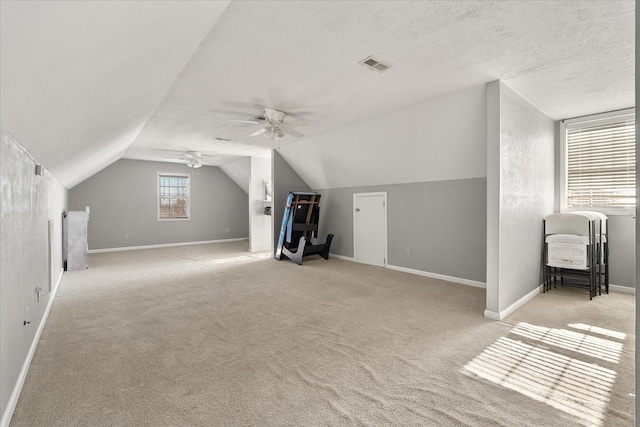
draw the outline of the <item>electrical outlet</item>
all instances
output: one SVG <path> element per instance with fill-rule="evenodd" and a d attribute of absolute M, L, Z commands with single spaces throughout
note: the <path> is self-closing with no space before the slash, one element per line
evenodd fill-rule
<path fill-rule="evenodd" d="M 125 239 L 128 239 L 129 238 L 129 234 L 127 233 L 125 233 L 124 236 Z"/>
<path fill-rule="evenodd" d="M 225 230 L 225 233 L 229 233 L 230 231 L 230 229 L 229 228 L 225 228 L 224 232 Z"/>
<path fill-rule="evenodd" d="M 405 250 L 405 254 L 406 256 L 410 256 L 411 254 L 411 250 L 410 248 L 406 248 Z"/>

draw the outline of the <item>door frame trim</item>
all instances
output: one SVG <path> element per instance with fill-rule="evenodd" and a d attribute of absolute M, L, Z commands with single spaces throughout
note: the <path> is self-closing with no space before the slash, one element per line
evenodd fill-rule
<path fill-rule="evenodd" d="M 357 261 L 357 240 L 356 238 L 357 234 L 356 215 L 355 206 L 357 197 L 371 197 L 382 196 L 384 205 L 384 228 L 383 232 L 384 242 L 384 257 L 383 268 L 386 268 L 389 263 L 388 256 L 388 213 L 387 192 L 368 192 L 366 193 L 353 193 L 353 202 L 352 206 L 353 218 L 353 258 L 356 263 Z"/>

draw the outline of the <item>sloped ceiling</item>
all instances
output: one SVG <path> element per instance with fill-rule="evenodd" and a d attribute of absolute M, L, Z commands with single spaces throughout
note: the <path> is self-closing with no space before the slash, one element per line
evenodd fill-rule
<path fill-rule="evenodd" d="M 128 2 L 88 1 L 1 1 L 0 55 L 1 91 L 0 117 L 2 126 L 15 137 L 67 187 L 72 187 L 121 157 L 157 108 L 171 86 L 229 2 L 174 1 L 134 1 Z"/>
<path fill-rule="evenodd" d="M 168 150 L 202 152 L 222 158 L 208 164 L 221 165 L 249 155 L 264 156 L 275 143 L 264 138 L 247 136 L 261 126 L 227 120 L 254 120 L 267 106 L 293 113 L 288 118 L 297 119 L 296 127 L 308 139 L 453 92 L 500 79 L 554 120 L 634 106 L 634 1 L 455 1 L 433 2 L 377 1 L 233 1 L 229 5 L 212 2 L 2 2 L 2 124 L 69 187 L 119 157 L 164 161 Z M 392 65 L 385 73 L 374 72 L 358 63 L 370 55 Z M 369 152 L 369 169 L 385 164 L 385 151 Z M 299 140 L 287 137 L 274 145 L 285 147 Z"/>
<path fill-rule="evenodd" d="M 218 167 L 226 174 L 241 188 L 248 194 L 249 193 L 249 189 L 251 177 L 251 157 L 244 157 L 237 160 L 228 162 Z"/>

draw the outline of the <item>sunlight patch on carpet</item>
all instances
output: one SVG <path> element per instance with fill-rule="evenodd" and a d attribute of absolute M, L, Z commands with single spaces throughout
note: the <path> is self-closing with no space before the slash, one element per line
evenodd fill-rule
<path fill-rule="evenodd" d="M 547 349 L 506 337 L 501 337 L 463 367 L 462 372 L 474 375 L 515 391 L 580 419 L 585 425 L 598 427 L 602 425 L 605 410 L 610 399 L 611 392 L 616 376 L 616 371 L 551 351 Z M 532 335 L 534 340 L 542 341 L 538 332 L 528 332 L 533 325 L 519 324 L 517 331 Z M 554 341 L 562 339 L 560 334 Z"/>
<path fill-rule="evenodd" d="M 271 254 L 267 252 L 268 253 L 259 253 L 223 258 L 213 259 L 202 261 L 198 261 L 190 264 L 210 265 L 214 265 L 232 263 L 241 263 L 251 261 L 261 260 L 266 259 L 271 257 Z"/>
<path fill-rule="evenodd" d="M 626 334 L 624 333 L 586 324 L 580 323 L 570 324 L 569 323 L 568 327 L 575 329 L 586 331 L 618 339 L 622 340 L 626 340 Z"/>
<path fill-rule="evenodd" d="M 538 341 L 564 349 L 573 351 L 582 354 L 614 363 L 619 363 L 623 345 L 618 342 L 596 337 L 582 333 L 568 330 L 543 327 L 521 322 L 511 330 L 511 333 L 527 338 L 531 340 Z"/>

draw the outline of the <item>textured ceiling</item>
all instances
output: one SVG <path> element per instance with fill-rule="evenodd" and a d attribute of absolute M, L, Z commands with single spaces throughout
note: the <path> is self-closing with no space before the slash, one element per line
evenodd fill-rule
<path fill-rule="evenodd" d="M 554 120 L 634 106 L 634 1 L 426 1 L 235 1 L 217 18 L 222 8 L 206 2 L 155 2 L 152 9 L 142 2 L 91 3 L 21 3 L 8 8 L 11 15 L 2 17 L 2 124 L 42 161 L 60 166 L 60 175 L 69 170 L 73 153 L 89 151 L 107 163 L 121 156 L 152 160 L 164 160 L 168 150 L 199 151 L 223 158 L 208 163 L 223 164 L 247 155 L 265 155 L 274 144 L 265 138 L 247 136 L 261 126 L 227 121 L 256 118 L 265 106 L 296 114 L 296 128 L 309 138 L 406 107 L 450 92 L 500 79 Z M 384 73 L 372 71 L 358 63 L 371 54 L 392 66 Z M 280 144 L 294 143 L 296 138 L 286 137 Z M 233 139 L 229 142 L 216 141 L 215 137 Z M 5 88 L 11 92 L 5 103 Z M 69 97 L 68 90 L 81 99 Z"/>

